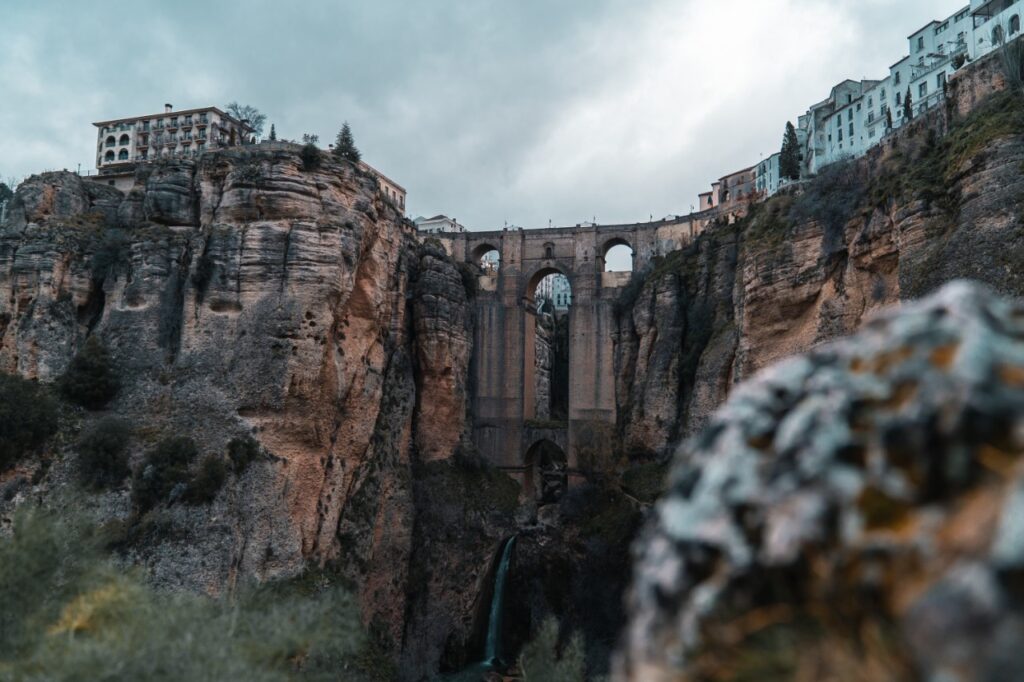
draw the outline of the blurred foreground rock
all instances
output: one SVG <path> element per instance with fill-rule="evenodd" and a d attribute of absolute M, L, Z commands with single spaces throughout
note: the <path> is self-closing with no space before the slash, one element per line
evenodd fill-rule
<path fill-rule="evenodd" d="M 927 299 L 879 316 L 854 337 L 778 364 L 738 388 L 705 430 L 678 450 L 669 490 L 635 547 L 635 576 L 628 598 L 630 619 L 616 664 L 617 680 L 925 680 L 960 682 L 1019 680 L 1024 674 L 1024 430 L 1024 306 L 1000 299 L 978 285 L 954 282 Z"/>

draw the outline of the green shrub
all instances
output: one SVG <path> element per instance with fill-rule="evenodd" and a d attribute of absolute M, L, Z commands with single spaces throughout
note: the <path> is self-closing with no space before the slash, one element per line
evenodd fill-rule
<path fill-rule="evenodd" d="M 523 679 L 529 682 L 582 682 L 585 678 L 585 656 L 582 638 L 576 633 L 559 653 L 559 623 L 553 618 L 549 618 L 543 623 L 537 636 L 523 648 L 519 661 Z"/>
<path fill-rule="evenodd" d="M 82 350 L 74 357 L 67 370 L 58 383 L 61 393 L 67 400 L 91 410 L 100 409 L 110 402 L 120 388 L 120 380 L 107 350 L 96 336 L 90 336 Z"/>
<path fill-rule="evenodd" d="M 190 504 L 208 504 L 213 502 L 227 477 L 227 468 L 223 459 L 217 455 L 208 455 L 201 463 L 199 469 L 188 484 L 183 500 Z"/>
<path fill-rule="evenodd" d="M 20 459 L 38 448 L 58 430 L 58 406 L 45 389 L 37 384 L 12 375 L 0 374 L 0 471 L 6 470 Z"/>
<path fill-rule="evenodd" d="M 96 424 L 82 436 L 77 445 L 79 456 L 79 473 L 82 480 L 86 485 L 96 489 L 110 488 L 122 482 L 130 472 L 128 462 L 127 447 L 131 432 L 127 424 L 115 418 L 105 418 Z"/>
<path fill-rule="evenodd" d="M 228 445 L 228 455 L 231 462 L 233 471 L 240 476 L 259 455 L 259 445 L 255 439 L 248 435 L 246 436 L 233 438 Z"/>
<path fill-rule="evenodd" d="M 313 171 L 319 169 L 322 163 L 322 153 L 314 143 L 310 142 L 303 146 L 300 152 L 300 156 L 303 166 L 303 170 L 308 171 Z"/>
<path fill-rule="evenodd" d="M 133 479 L 132 488 L 133 501 L 141 513 L 166 500 L 177 485 L 187 483 L 189 479 L 189 466 L 198 456 L 196 445 L 192 439 L 187 437 L 171 437 L 161 441 L 149 452 Z"/>

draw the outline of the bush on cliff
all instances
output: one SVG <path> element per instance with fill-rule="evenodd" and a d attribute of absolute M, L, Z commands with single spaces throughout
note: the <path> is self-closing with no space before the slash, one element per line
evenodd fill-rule
<path fill-rule="evenodd" d="M 10 536 L 0 542 L 0 566 L 4 566 L 4 580 L 0 581 L 0 678 L 25 681 L 70 682 L 74 680 L 245 680 L 255 682 L 351 679 L 349 662 L 363 643 L 355 601 L 339 587 L 321 583 L 311 591 L 290 583 L 238 589 L 230 598 L 214 599 L 182 591 L 166 592 L 149 587 L 137 572 L 127 571 L 102 556 L 100 534 L 80 520 L 71 523 L 34 509 L 17 513 Z"/>
<path fill-rule="evenodd" d="M 237 475 L 241 475 L 248 467 L 259 456 L 259 445 L 256 440 L 249 436 L 233 438 L 228 444 L 228 456 L 232 464 L 232 469 Z"/>
<path fill-rule="evenodd" d="M 146 456 L 141 466 L 133 478 L 132 489 L 133 501 L 140 512 L 145 512 L 160 503 L 169 499 L 177 487 L 182 495 L 186 489 L 189 478 L 189 466 L 198 457 L 198 451 L 195 443 L 191 438 L 181 436 L 167 438 L 161 441 Z"/>
<path fill-rule="evenodd" d="M 190 504 L 209 504 L 215 499 L 227 477 L 227 468 L 222 457 L 218 455 L 208 455 L 201 463 L 199 469 L 189 482 L 184 497 L 185 501 Z"/>
<path fill-rule="evenodd" d="M 77 444 L 79 456 L 79 474 L 84 484 L 95 489 L 111 488 L 122 482 L 130 474 L 127 452 L 128 440 L 131 434 L 131 430 L 126 423 L 115 418 L 106 418 L 96 424 L 84 434 Z"/>
<path fill-rule="evenodd" d="M 318 147 L 313 142 L 308 142 L 302 148 L 299 155 L 303 165 L 303 170 L 308 171 L 313 171 L 319 169 L 322 163 L 322 156 Z"/>
<path fill-rule="evenodd" d="M 119 377 L 107 350 L 96 336 L 90 336 L 87 340 L 84 348 L 74 357 L 67 370 L 58 382 L 61 393 L 67 400 L 91 410 L 100 409 L 108 404 L 117 393 L 120 387 Z"/>
<path fill-rule="evenodd" d="M 44 388 L 33 382 L 9 374 L 0 374 L 0 471 L 8 469 L 17 461 L 42 446 L 45 441 L 57 431 L 58 423 L 58 408 L 56 403 Z"/>

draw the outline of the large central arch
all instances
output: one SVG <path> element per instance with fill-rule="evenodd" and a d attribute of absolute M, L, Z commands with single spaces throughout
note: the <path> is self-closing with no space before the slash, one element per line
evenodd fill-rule
<path fill-rule="evenodd" d="M 525 312 L 523 346 L 524 351 L 523 364 L 523 416 L 527 421 L 539 418 L 537 388 L 537 345 L 538 304 L 535 298 L 535 293 L 542 280 L 551 275 L 562 275 L 568 279 L 570 290 L 572 290 L 572 278 L 563 269 L 549 265 L 543 265 L 538 268 L 525 280 L 526 284 L 522 295 L 523 307 Z M 570 337 L 572 332 L 572 307 L 569 311 L 569 321 Z M 569 356 L 571 385 L 572 352 L 570 347 Z"/>

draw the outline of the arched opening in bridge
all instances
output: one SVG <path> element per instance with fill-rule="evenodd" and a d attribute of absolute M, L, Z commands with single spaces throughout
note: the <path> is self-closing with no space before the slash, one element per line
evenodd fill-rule
<path fill-rule="evenodd" d="M 557 444 L 547 439 L 542 439 L 533 444 L 527 451 L 525 458 L 526 472 L 526 492 L 533 494 L 535 499 L 541 504 L 556 503 L 563 495 L 567 488 L 568 463 L 565 453 Z"/>
<path fill-rule="evenodd" d="M 475 248 L 471 256 L 472 262 L 481 268 L 484 275 L 497 275 L 500 262 L 500 253 L 498 249 L 490 244 L 481 244 Z"/>
<path fill-rule="evenodd" d="M 634 259 L 634 252 L 631 246 L 623 239 L 616 238 L 609 241 L 605 244 L 602 250 L 603 271 L 607 272 L 629 272 L 633 271 Z"/>
<path fill-rule="evenodd" d="M 569 393 L 569 345 L 570 311 L 572 303 L 572 289 L 569 279 L 555 268 L 546 268 L 537 272 L 529 281 L 524 302 L 527 309 L 527 321 L 525 326 L 524 419 L 545 423 L 544 427 L 560 427 L 568 421 Z"/>

